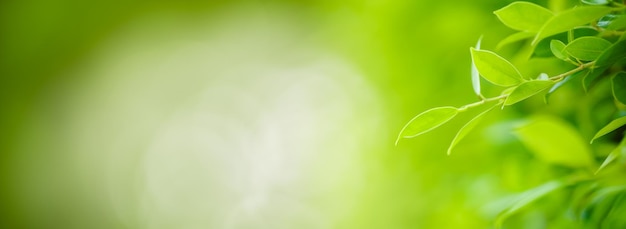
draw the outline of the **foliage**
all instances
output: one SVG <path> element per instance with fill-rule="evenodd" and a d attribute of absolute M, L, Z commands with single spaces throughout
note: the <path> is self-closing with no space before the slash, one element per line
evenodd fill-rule
<path fill-rule="evenodd" d="M 626 5 L 620 2 L 583 0 L 580 5 L 560 12 L 553 12 L 541 6 L 527 2 L 514 2 L 494 12 L 502 23 L 517 32 L 505 38 L 497 45 L 498 49 L 506 47 L 517 49 L 517 56 L 508 58 L 493 51 L 480 48 L 482 37 L 474 48 L 470 48 L 472 63 L 471 77 L 474 91 L 479 101 L 458 107 L 445 106 L 431 109 L 419 114 L 409 121 L 400 132 L 396 144 L 403 138 L 412 138 L 430 131 L 454 118 L 458 114 L 477 107 L 489 106 L 459 130 L 448 148 L 448 156 L 457 144 L 495 107 L 505 108 L 524 101 L 538 94 L 543 94 L 546 103 L 550 100 L 549 96 L 566 85 L 583 88 L 577 92 L 582 96 L 592 97 L 592 103 L 581 104 L 573 99 L 568 105 L 589 114 L 594 118 L 587 120 L 571 120 L 563 114 L 561 118 L 544 114 L 540 115 L 528 114 L 525 124 L 513 131 L 523 145 L 534 153 L 535 157 L 547 164 L 566 169 L 567 173 L 560 179 L 554 180 L 520 194 L 508 206 L 501 209 L 499 216 L 495 221 L 498 227 L 506 224 L 505 219 L 539 199 L 561 189 L 566 189 L 573 199 L 568 205 L 566 201 L 560 211 L 573 213 L 576 224 L 587 227 L 626 227 L 626 222 L 620 217 L 626 212 L 624 208 L 626 192 L 623 179 L 626 174 L 625 163 L 615 163 L 626 155 L 626 139 L 624 133 L 626 121 Z M 547 69 L 529 64 L 534 59 L 556 59 L 569 64 L 569 68 L 551 76 L 545 73 L 534 76 L 522 73 L 512 60 L 516 58 L 524 60 L 519 65 L 529 65 L 531 72 L 554 72 L 561 69 L 557 66 Z M 481 78 L 493 85 L 499 87 L 501 92 L 494 96 L 485 96 L 481 91 Z M 608 102 L 615 104 L 611 108 L 596 110 L 594 105 Z M 613 150 L 608 154 L 598 145 L 609 145 Z M 592 129 L 584 128 L 585 123 L 591 123 Z M 519 42 L 521 46 L 511 47 Z M 594 126 L 596 122 L 600 123 L 599 127 Z"/>

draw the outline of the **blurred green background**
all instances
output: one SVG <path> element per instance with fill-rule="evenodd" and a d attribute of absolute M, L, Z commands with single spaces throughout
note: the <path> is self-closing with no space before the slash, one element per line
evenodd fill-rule
<path fill-rule="evenodd" d="M 392 145 L 398 132 L 411 117 L 431 107 L 447 105 L 458 106 L 476 101 L 471 89 L 469 48 L 483 35 L 483 48 L 493 49 L 498 41 L 512 32 L 499 23 L 492 12 L 513 1 L 425 1 L 393 0 L 344 1 L 282 0 L 254 1 L 9 1 L 0 2 L 0 91 L 1 95 L 0 218 L 1 228 L 490 228 L 499 208 L 498 199 L 548 181 L 557 171 L 537 161 L 508 133 L 523 106 L 495 112 L 461 144 L 452 156 L 445 156 L 446 148 L 460 126 L 471 117 L 470 113 L 428 134 Z M 547 216 L 531 213 L 511 220 L 520 228 L 541 228 Z M 538 3 L 556 10 L 572 3 L 561 1 Z"/>

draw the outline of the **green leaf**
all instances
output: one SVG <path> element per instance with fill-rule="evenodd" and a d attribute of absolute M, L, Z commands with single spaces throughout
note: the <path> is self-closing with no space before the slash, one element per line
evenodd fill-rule
<path fill-rule="evenodd" d="M 583 87 L 584 91 L 588 91 L 593 84 L 595 83 L 597 78 L 601 75 L 607 70 L 609 66 L 603 66 L 593 69 L 586 70 L 586 74 L 583 78 Z"/>
<path fill-rule="evenodd" d="M 497 44 L 496 49 L 500 49 L 506 45 L 519 41 L 523 40 L 528 39 L 535 36 L 535 33 L 522 31 L 523 32 L 518 32 L 508 36 L 502 40 Z"/>
<path fill-rule="evenodd" d="M 410 120 L 403 128 L 400 132 L 395 144 L 397 145 L 399 140 L 402 138 L 411 138 L 415 137 L 432 130 L 447 122 L 458 114 L 459 110 L 454 107 L 447 106 L 445 107 L 441 107 L 433 108 L 419 114 Z"/>
<path fill-rule="evenodd" d="M 561 33 L 546 38 L 538 42 L 535 46 L 530 46 L 535 49 L 534 50 L 532 56 L 533 57 L 539 57 L 537 58 L 546 57 L 550 57 L 554 56 L 551 50 L 550 44 L 552 40 L 566 41 L 567 39 L 567 34 L 563 33 Z"/>
<path fill-rule="evenodd" d="M 595 66 L 599 67 L 604 66 L 608 66 L 613 64 L 619 60 L 626 57 L 626 40 L 619 40 L 613 44 L 608 48 L 598 57 L 596 61 Z M 626 33 L 624 33 L 623 38 Z"/>
<path fill-rule="evenodd" d="M 552 86 L 555 82 L 548 80 L 534 80 L 532 81 L 528 81 L 523 83 L 516 87 L 506 99 L 504 103 L 505 106 L 511 105 L 521 101 L 534 95 Z"/>
<path fill-rule="evenodd" d="M 582 0 L 583 3 L 591 5 L 605 5 L 609 3 L 609 0 Z"/>
<path fill-rule="evenodd" d="M 609 13 L 613 9 L 605 6 L 582 6 L 584 7 L 579 7 L 568 10 L 556 15 L 550 19 L 544 24 L 535 37 L 532 43 L 537 44 L 540 40 L 549 36 L 570 30 L 577 26 L 583 25 L 591 22 Z"/>
<path fill-rule="evenodd" d="M 564 51 L 566 47 L 566 45 L 562 42 L 559 40 L 551 40 L 550 45 L 550 49 L 555 57 L 560 58 L 558 59 L 564 60 L 568 59 L 568 56 Z"/>
<path fill-rule="evenodd" d="M 591 152 L 587 143 L 571 125 L 559 119 L 549 116 L 535 116 L 529 120 L 528 124 L 516 130 L 515 132 L 525 146 L 529 149 L 540 159 L 546 162 L 566 166 L 577 168 L 581 167 L 585 167 L 589 168 L 593 166 L 593 160 L 591 156 Z"/>
<path fill-rule="evenodd" d="M 553 191 L 557 190 L 565 185 L 563 182 L 555 181 L 551 181 L 549 182 L 534 188 L 526 191 L 518 195 L 517 200 L 510 206 L 498 215 L 495 222 L 496 228 L 500 228 L 506 219 L 517 212 L 521 209 Z"/>
<path fill-rule="evenodd" d="M 551 94 L 553 93 L 562 86 L 569 82 L 570 82 L 574 79 L 578 78 L 581 76 L 586 74 L 586 71 L 580 71 L 564 78 L 564 79 L 558 82 L 557 82 L 549 89 L 544 98 L 546 104 Z"/>
<path fill-rule="evenodd" d="M 626 105 L 626 72 L 620 72 L 615 75 L 612 79 L 612 87 L 613 95 L 616 100 L 622 104 Z"/>
<path fill-rule="evenodd" d="M 480 81 L 480 75 L 473 60 L 472 59 L 471 73 L 471 77 L 473 89 L 476 95 L 481 96 L 482 96 L 481 92 Z M 476 46 L 474 47 L 478 50 L 480 50 L 481 43 L 482 39 L 482 35 L 478 40 Z"/>
<path fill-rule="evenodd" d="M 618 30 L 625 29 L 626 27 L 626 16 L 622 15 L 611 21 L 607 27 L 607 29 L 612 30 Z"/>
<path fill-rule="evenodd" d="M 577 59 L 585 61 L 592 61 L 596 59 L 606 50 L 613 45 L 608 41 L 600 38 L 594 37 L 581 37 L 569 43 L 565 48 L 565 52 Z"/>
<path fill-rule="evenodd" d="M 626 138 L 624 139 L 623 139 L 619 145 L 613 150 L 611 152 L 606 158 L 600 167 L 596 170 L 595 174 L 596 174 L 613 162 L 623 154 L 626 154 Z"/>
<path fill-rule="evenodd" d="M 514 2 L 494 12 L 503 24 L 513 29 L 523 31 L 536 32 L 554 15 L 551 11 L 547 9 L 532 3 L 526 2 Z"/>
<path fill-rule="evenodd" d="M 498 106 L 498 104 L 495 105 L 482 112 L 473 118 L 468 122 L 458 131 L 447 150 L 447 155 L 450 155 L 452 150 L 462 139 L 466 137 L 471 130 L 473 130 L 486 114 L 494 108 Z"/>
<path fill-rule="evenodd" d="M 571 30 L 570 29 L 568 35 L 570 35 L 571 36 L 571 40 L 568 41 L 571 42 L 571 41 L 581 37 L 592 36 L 596 36 L 600 33 L 594 27 L 588 26 L 584 26 L 586 27 L 578 27 Z"/>
<path fill-rule="evenodd" d="M 472 59 L 479 73 L 488 81 L 496 85 L 503 86 L 513 86 L 518 84 L 523 81 L 522 77 L 518 70 L 509 62 L 503 58 L 493 52 L 484 50 L 477 50 L 473 48 L 470 48 Z"/>
<path fill-rule="evenodd" d="M 626 116 L 615 119 L 608 124 L 599 130 L 592 139 L 591 142 L 591 143 L 598 138 L 603 136 L 625 125 L 626 125 Z"/>

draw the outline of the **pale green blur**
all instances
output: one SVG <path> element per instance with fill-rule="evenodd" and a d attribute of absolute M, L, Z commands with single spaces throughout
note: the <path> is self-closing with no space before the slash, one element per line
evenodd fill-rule
<path fill-rule="evenodd" d="M 508 31 L 491 12 L 512 1 L 248 1 L 132 2 L 120 1 L 96 2 L 92 1 L 0 2 L 0 61 L 2 117 L 0 223 L 1 228 L 490 228 L 499 208 L 498 199 L 544 182 L 548 168 L 532 159 L 508 132 L 517 114 L 514 109 L 494 113 L 463 142 L 452 156 L 446 156 L 447 146 L 462 123 L 472 117 L 470 113 L 428 134 L 393 145 L 397 132 L 412 116 L 431 107 L 447 105 L 457 106 L 476 101 L 471 89 L 469 49 L 483 34 L 483 47 L 492 48 Z M 534 228 L 545 220 L 538 214 L 527 214 L 519 227 Z M 561 8 L 557 0 L 550 7 Z"/>

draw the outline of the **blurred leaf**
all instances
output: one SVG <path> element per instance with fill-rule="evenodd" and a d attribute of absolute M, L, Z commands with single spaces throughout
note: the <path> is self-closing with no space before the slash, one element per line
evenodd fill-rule
<path fill-rule="evenodd" d="M 607 0 L 582 0 L 583 3 L 591 5 L 605 5 L 609 3 L 609 1 Z"/>
<path fill-rule="evenodd" d="M 496 49 L 500 49 L 504 46 L 512 43 L 530 38 L 536 35 L 534 34 L 536 33 L 521 31 L 523 32 L 518 32 L 508 36 L 507 37 L 503 39 L 497 44 Z"/>
<path fill-rule="evenodd" d="M 596 174 L 601 171 L 601 170 L 621 156 L 622 154 L 626 154 L 626 138 L 624 138 L 617 147 L 613 150 L 611 152 L 606 158 L 600 167 L 596 170 L 595 174 Z"/>
<path fill-rule="evenodd" d="M 568 55 L 565 53 L 564 54 L 564 50 L 566 46 L 564 43 L 559 40 L 551 40 L 550 43 L 550 49 L 555 57 L 564 60 L 568 59 Z"/>
<path fill-rule="evenodd" d="M 607 49 L 613 45 L 608 41 L 600 38 L 594 37 L 582 37 L 574 40 L 565 47 L 565 52 L 577 59 L 585 61 L 592 61 L 596 59 Z"/>
<path fill-rule="evenodd" d="M 593 161 L 588 144 L 572 126 L 559 119 L 549 116 L 535 116 L 529 120 L 528 124 L 520 128 L 515 131 L 517 135 L 525 146 L 531 150 L 538 158 L 546 162 L 556 164 L 572 167 L 592 167 Z"/>
<path fill-rule="evenodd" d="M 572 80 L 577 78 L 583 75 L 586 75 L 588 70 L 582 70 L 584 71 L 577 72 L 571 75 L 566 77 L 562 80 L 554 84 L 545 95 L 544 99 L 546 103 L 551 95 L 553 93 L 559 88 L 567 83 L 572 81 Z"/>
<path fill-rule="evenodd" d="M 618 72 L 612 79 L 612 89 L 614 98 L 619 102 L 626 105 L 626 72 Z"/>
<path fill-rule="evenodd" d="M 534 80 L 532 81 L 525 82 L 516 87 L 506 99 L 504 103 L 505 106 L 511 105 L 530 97 L 552 86 L 555 82 L 548 80 Z"/>
<path fill-rule="evenodd" d="M 626 27 L 626 17 L 625 15 L 621 15 L 608 23 L 607 29 L 612 30 L 618 30 L 625 29 Z"/>
<path fill-rule="evenodd" d="M 626 116 L 615 119 L 608 124 L 599 130 L 592 139 L 591 142 L 592 144 L 594 140 L 607 134 L 621 127 L 622 126 L 626 125 Z"/>
<path fill-rule="evenodd" d="M 611 214 L 611 212 L 616 204 L 618 204 L 619 200 L 618 196 L 626 191 L 626 185 L 620 185 L 618 186 L 613 186 L 605 187 L 595 192 L 588 206 L 585 207 L 582 214 L 583 218 L 590 227 L 591 228 L 624 228 L 622 227 L 602 227 L 606 222 L 607 217 Z M 623 218 L 620 213 L 617 217 Z"/>
<path fill-rule="evenodd" d="M 473 118 L 462 127 L 457 133 L 451 143 L 447 151 L 447 154 L 450 155 L 452 150 L 462 139 L 466 137 L 469 132 L 475 128 L 485 115 L 487 113 L 492 110 L 500 104 L 497 104 L 493 106 L 482 112 Z"/>
<path fill-rule="evenodd" d="M 484 50 L 477 50 L 471 47 L 470 51 L 471 51 L 472 58 L 477 68 L 479 73 L 487 80 L 492 83 L 496 85 L 503 86 L 513 86 L 518 84 L 522 82 L 522 77 L 518 70 L 509 62 L 503 58 L 493 52 Z"/>
<path fill-rule="evenodd" d="M 584 7 L 579 7 L 568 10 L 556 15 L 546 22 L 535 37 L 532 43 L 535 44 L 541 40 L 547 37 L 552 35 L 570 30 L 577 26 L 583 25 L 593 21 L 607 14 L 612 10 L 610 7 L 600 6 L 582 6 Z"/>
<path fill-rule="evenodd" d="M 480 75 L 473 60 L 472 59 L 471 73 L 471 77 L 473 89 L 476 95 L 477 95 L 482 97 L 480 83 Z M 474 47 L 478 50 L 480 50 L 481 43 L 482 39 L 482 35 L 478 40 L 476 46 Z"/>
<path fill-rule="evenodd" d="M 595 68 L 587 70 L 587 72 L 585 76 L 583 78 L 583 88 L 585 91 L 589 91 L 590 88 L 598 77 L 604 73 L 608 68 L 608 66 L 604 66 L 593 69 Z"/>
<path fill-rule="evenodd" d="M 397 145 L 400 138 L 412 138 L 418 136 L 431 130 L 443 124 L 451 119 L 456 116 L 459 112 L 457 108 L 448 106 L 446 107 L 441 107 L 433 108 L 419 114 L 409 121 L 403 128 L 400 132 L 395 144 Z"/>
<path fill-rule="evenodd" d="M 589 36 L 597 36 L 599 33 L 595 28 L 591 27 L 587 26 L 589 27 L 580 27 L 570 30 L 571 31 L 572 39 L 570 40 L 574 40 L 578 38 Z"/>
<path fill-rule="evenodd" d="M 599 57 L 597 59 L 595 65 L 596 66 L 601 67 L 599 66 L 611 65 L 621 59 L 626 57 L 626 40 L 620 40 L 611 45 L 610 47 L 603 51 Z"/>
<path fill-rule="evenodd" d="M 539 31 L 544 24 L 553 16 L 553 13 L 549 10 L 538 5 L 532 3 L 517 1 L 519 2 L 514 2 L 494 12 L 503 24 L 513 29 L 524 31 L 535 32 Z"/>
<path fill-rule="evenodd" d="M 557 181 L 551 181 L 549 182 L 519 194 L 517 200 L 510 206 L 501 213 L 498 216 L 496 220 L 496 228 L 501 228 L 505 220 L 517 212 L 524 207 L 530 204 L 544 196 L 564 186 L 564 183 Z"/>

